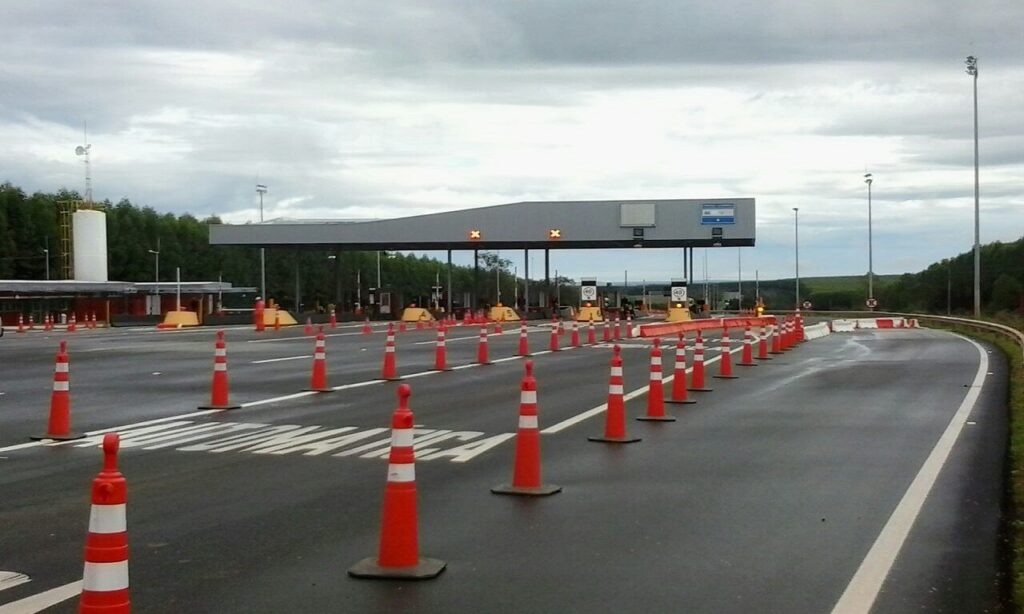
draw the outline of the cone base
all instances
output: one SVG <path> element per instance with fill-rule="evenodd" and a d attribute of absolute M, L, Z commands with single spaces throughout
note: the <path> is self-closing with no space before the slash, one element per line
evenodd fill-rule
<path fill-rule="evenodd" d="M 80 433 L 72 433 L 74 432 L 61 435 L 51 434 L 46 434 L 38 436 L 30 436 L 30 440 L 36 441 L 45 440 L 67 441 L 81 439 L 85 437 L 85 435 Z"/>
<path fill-rule="evenodd" d="M 785 352 L 779 351 L 770 351 L 769 354 L 774 355 L 780 355 L 784 353 Z"/>
<path fill-rule="evenodd" d="M 772 358 L 768 356 L 763 356 L 765 357 L 756 357 L 755 360 L 772 360 Z"/>
<path fill-rule="evenodd" d="M 661 416 L 654 416 L 645 415 L 636 417 L 636 420 L 643 421 L 652 421 L 665 422 L 676 421 L 676 417 L 667 415 Z"/>
<path fill-rule="evenodd" d="M 678 400 L 666 399 L 664 402 L 667 404 L 695 404 L 697 401 L 690 399 Z"/>
<path fill-rule="evenodd" d="M 736 379 L 739 377 L 735 375 L 725 375 L 717 374 L 712 376 L 713 378 L 722 379 Z"/>
<path fill-rule="evenodd" d="M 633 443 L 641 441 L 641 438 L 635 437 L 624 437 L 618 438 L 614 437 L 592 436 L 587 439 L 593 442 L 616 443 L 624 444 Z"/>
<path fill-rule="evenodd" d="M 549 484 L 536 487 L 517 487 L 510 484 L 501 484 L 501 485 L 491 488 L 491 492 L 495 494 L 515 495 L 526 496 L 548 496 L 563 491 L 561 486 Z"/>
<path fill-rule="evenodd" d="M 750 363 L 744 363 L 740 362 L 742 363 L 737 363 L 737 366 L 746 367 L 754 367 L 758 366 L 757 364 L 752 362 Z"/>
<path fill-rule="evenodd" d="M 335 392 L 334 388 L 305 388 L 301 390 L 305 392 L 330 393 Z"/>
<path fill-rule="evenodd" d="M 688 392 L 712 392 L 713 390 L 712 388 L 702 387 L 698 388 L 688 388 Z"/>
<path fill-rule="evenodd" d="M 207 404 L 203 405 L 197 406 L 197 409 L 204 410 L 208 410 L 212 409 L 219 410 L 225 410 L 240 409 L 242 405 L 235 404 L 221 405 L 217 405 Z"/>
<path fill-rule="evenodd" d="M 435 578 L 443 572 L 447 562 L 436 559 L 420 557 L 416 566 L 402 567 L 383 567 L 378 564 L 377 558 L 371 557 L 360 561 L 348 569 L 348 573 L 351 577 L 363 579 L 425 580 Z"/>

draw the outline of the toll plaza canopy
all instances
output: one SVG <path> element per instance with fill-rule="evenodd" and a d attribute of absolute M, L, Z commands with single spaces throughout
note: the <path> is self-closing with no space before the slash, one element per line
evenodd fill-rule
<path fill-rule="evenodd" d="M 755 245 L 755 202 L 753 198 L 571 201 L 524 202 L 390 219 L 333 221 L 304 221 L 210 226 L 210 244 L 229 245 L 356 250 L 414 250 L 581 249 L 652 247 L 739 247 Z"/>

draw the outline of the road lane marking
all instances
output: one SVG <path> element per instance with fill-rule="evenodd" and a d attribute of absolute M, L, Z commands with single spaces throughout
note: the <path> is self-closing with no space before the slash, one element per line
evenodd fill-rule
<path fill-rule="evenodd" d="M 958 409 L 891 515 L 832 611 L 833 614 L 869 613 L 896 559 L 916 521 L 925 502 L 935 483 L 980 395 L 989 363 L 988 357 L 983 347 L 974 341 L 960 335 L 954 335 L 972 344 L 977 350 L 980 357 L 979 366 L 972 384 Z"/>
<path fill-rule="evenodd" d="M 251 364 L 263 364 L 295 360 L 312 358 L 312 355 L 303 355 L 299 356 L 295 356 L 279 358 L 267 359 L 251 361 Z"/>
<path fill-rule="evenodd" d="M 0 606 L 0 614 L 35 614 L 80 594 L 82 586 L 82 579 L 68 584 Z"/>
<path fill-rule="evenodd" d="M 29 576 L 18 572 L 0 571 L 0 591 L 12 588 L 30 581 Z"/>

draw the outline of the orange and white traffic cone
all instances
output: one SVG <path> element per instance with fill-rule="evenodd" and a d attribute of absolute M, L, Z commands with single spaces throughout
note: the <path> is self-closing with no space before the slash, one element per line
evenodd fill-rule
<path fill-rule="evenodd" d="M 337 328 L 337 318 L 336 313 L 332 311 L 330 314 L 329 322 L 329 326 L 332 330 Z"/>
<path fill-rule="evenodd" d="M 587 345 L 595 345 L 597 341 L 596 340 L 596 333 L 593 319 L 588 321 Z"/>
<path fill-rule="evenodd" d="M 72 312 L 66 328 L 67 332 L 77 332 L 77 325 L 76 316 L 75 312 Z"/>
<path fill-rule="evenodd" d="M 536 496 L 552 495 L 562 490 L 561 486 L 542 483 L 541 476 L 540 435 L 538 420 L 537 385 L 533 373 L 533 361 L 528 360 L 524 363 L 526 373 L 521 384 L 520 408 L 515 450 L 513 478 L 511 484 L 502 484 L 491 489 L 491 493 L 502 494 Z"/>
<path fill-rule="evenodd" d="M 791 324 L 788 315 L 784 320 L 781 326 L 782 333 L 781 334 L 781 350 L 785 352 L 790 350 L 792 346 L 792 333 Z"/>
<path fill-rule="evenodd" d="M 361 333 L 365 335 L 372 334 L 372 328 L 370 324 L 369 318 L 365 318 Z"/>
<path fill-rule="evenodd" d="M 666 400 L 667 403 L 678 404 L 692 404 L 697 402 L 688 398 L 686 380 L 686 367 L 685 338 L 683 333 L 679 333 L 676 347 L 673 377 L 670 399 Z"/>
<path fill-rule="evenodd" d="M 627 313 L 626 320 L 626 338 L 633 338 L 634 336 L 633 332 L 632 319 L 631 315 Z"/>
<path fill-rule="evenodd" d="M 483 365 L 488 365 L 493 364 L 489 359 L 487 324 L 482 324 L 480 330 L 477 357 L 477 363 Z"/>
<path fill-rule="evenodd" d="M 768 355 L 768 345 L 766 327 L 762 323 L 758 339 L 758 351 L 756 359 L 759 360 L 772 360 Z"/>
<path fill-rule="evenodd" d="M 552 352 L 556 352 L 560 351 L 557 326 L 556 328 L 552 328 L 549 346 L 549 350 Z"/>
<path fill-rule="evenodd" d="M 406 324 L 404 320 L 400 320 L 399 323 L 399 327 L 398 332 L 403 333 L 401 332 L 406 332 L 407 330 Z"/>
<path fill-rule="evenodd" d="M 17 326 L 16 333 L 25 333 L 26 331 L 24 324 L 24 320 L 23 315 L 19 313 L 18 316 Z"/>
<path fill-rule="evenodd" d="M 82 614 L 130 614 L 128 550 L 126 515 L 127 489 L 126 480 L 118 469 L 117 458 L 120 436 L 116 433 L 106 433 L 103 439 L 104 462 L 102 470 L 93 481 L 89 527 L 84 552 L 84 571 L 78 612 Z"/>
<path fill-rule="evenodd" d="M 610 342 L 612 341 L 610 328 L 609 323 L 606 318 L 603 322 L 603 336 L 602 338 L 604 342 Z"/>
<path fill-rule="evenodd" d="M 50 325 L 50 318 L 49 314 L 44 314 L 43 323 L 43 331 L 47 331 L 51 330 Z"/>
<path fill-rule="evenodd" d="M 650 364 L 649 385 L 647 399 L 647 413 L 635 419 L 643 421 L 676 421 L 675 417 L 666 415 L 665 410 L 662 371 L 660 342 L 659 338 L 653 338 L 653 345 L 650 355 Z"/>
<path fill-rule="evenodd" d="M 719 373 L 712 376 L 721 379 L 735 379 L 738 377 L 733 373 L 730 348 L 730 341 L 728 332 L 728 328 L 723 328 L 719 367 Z"/>
<path fill-rule="evenodd" d="M 751 330 L 748 325 L 745 329 L 745 333 L 741 358 L 738 366 L 752 367 L 757 366 L 753 358 L 753 342 Z"/>
<path fill-rule="evenodd" d="M 227 363 L 227 347 L 223 331 L 218 331 L 216 335 L 213 374 L 211 388 L 211 402 L 207 405 L 200 405 L 198 409 L 219 409 L 223 410 L 238 409 L 240 405 L 230 403 L 229 386 Z"/>
<path fill-rule="evenodd" d="M 304 327 L 304 335 L 312 335 L 314 331 L 313 326 L 311 321 L 311 317 L 307 317 Z"/>
<path fill-rule="evenodd" d="M 434 369 L 440 371 L 451 371 L 452 369 L 448 367 L 446 353 L 446 328 L 443 326 L 438 326 L 437 333 L 435 351 L 435 362 Z"/>
<path fill-rule="evenodd" d="M 501 335 L 503 334 L 503 330 L 500 322 L 495 322 L 494 330 L 494 334 L 497 335 Z"/>
<path fill-rule="evenodd" d="M 570 345 L 575 348 L 580 346 L 580 339 L 579 334 L 578 325 L 577 321 L 573 320 L 571 327 Z"/>
<path fill-rule="evenodd" d="M 616 340 L 623 340 L 622 325 L 621 320 L 619 315 L 616 315 L 613 327 L 613 338 Z"/>
<path fill-rule="evenodd" d="M 34 440 L 49 439 L 64 441 L 82 438 L 84 435 L 71 432 L 70 367 L 66 341 L 61 341 L 55 360 L 55 366 L 47 431 L 44 435 L 30 437 Z"/>
<path fill-rule="evenodd" d="M 805 340 L 803 318 L 802 314 L 797 314 L 795 323 L 796 327 L 796 342 L 804 342 Z"/>
<path fill-rule="evenodd" d="M 626 432 L 625 408 L 624 403 L 624 389 L 623 364 L 620 347 L 616 344 L 613 348 L 613 356 L 611 361 L 609 387 L 604 435 L 587 437 L 589 441 L 612 443 L 632 443 L 642 441 L 637 437 L 629 437 Z"/>
<path fill-rule="evenodd" d="M 779 332 L 776 324 L 771 324 L 769 327 L 769 334 L 771 337 L 771 349 L 769 353 L 773 355 L 778 355 L 783 353 L 781 350 L 781 341 Z"/>
<path fill-rule="evenodd" d="M 34 330 L 35 328 L 34 316 L 33 314 L 29 314 L 28 319 L 28 329 L 30 330 Z"/>
<path fill-rule="evenodd" d="M 714 390 L 706 386 L 706 377 L 704 359 L 704 347 L 702 333 L 698 330 L 695 342 L 693 367 L 690 391 L 699 392 L 709 392 Z"/>
<path fill-rule="evenodd" d="M 407 403 L 412 390 L 407 384 L 398 385 L 399 406 L 394 412 L 392 418 L 392 435 L 386 486 L 384 495 L 380 543 L 378 556 L 364 559 L 349 568 L 348 573 L 351 577 L 367 579 L 428 579 L 436 577 L 445 569 L 446 563 L 441 560 L 419 557 L 417 494 L 415 478 L 414 425 L 414 416 Z"/>
<path fill-rule="evenodd" d="M 522 356 L 529 356 L 528 339 L 527 324 L 524 319 L 521 323 L 517 355 Z"/>
<path fill-rule="evenodd" d="M 397 375 L 396 358 L 395 333 L 393 323 L 389 323 L 388 326 L 386 339 L 384 359 L 381 379 L 388 380 L 397 380 L 402 379 Z"/>
<path fill-rule="evenodd" d="M 97 323 L 96 319 L 95 312 L 90 312 L 89 315 L 89 323 L 88 327 L 95 330 L 97 327 Z"/>
<path fill-rule="evenodd" d="M 424 326 L 422 321 L 421 320 L 417 320 L 416 325 L 416 330 L 423 330 Z"/>
<path fill-rule="evenodd" d="M 326 341 L 322 325 L 316 335 L 310 387 L 306 390 L 324 393 L 333 392 L 333 389 L 328 386 L 326 358 Z"/>

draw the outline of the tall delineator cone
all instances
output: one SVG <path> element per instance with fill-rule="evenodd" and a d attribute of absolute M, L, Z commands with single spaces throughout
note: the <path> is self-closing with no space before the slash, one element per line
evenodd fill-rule
<path fill-rule="evenodd" d="M 483 365 L 489 365 L 493 364 L 489 359 L 488 338 L 487 325 L 483 324 L 480 328 L 477 356 L 477 363 Z"/>
<path fill-rule="evenodd" d="M 632 319 L 631 315 L 627 313 L 626 320 L 626 338 L 633 338 L 634 336 L 633 332 Z"/>
<path fill-rule="evenodd" d="M 642 421 L 676 421 L 675 417 L 667 415 L 665 411 L 662 371 L 662 353 L 660 347 L 660 340 L 656 337 L 653 341 L 653 345 L 650 356 L 649 387 L 647 397 L 647 411 L 645 415 L 635 418 Z"/>
<path fill-rule="evenodd" d="M 573 320 L 571 323 L 570 345 L 575 348 L 580 346 L 580 339 L 577 321 Z"/>
<path fill-rule="evenodd" d="M 369 318 L 365 318 L 361 333 L 365 335 L 372 334 L 372 329 Z"/>
<path fill-rule="evenodd" d="M 753 341 L 751 329 L 748 325 L 745 330 L 741 359 L 737 364 L 739 366 L 750 367 L 757 366 L 753 357 Z"/>
<path fill-rule="evenodd" d="M 529 355 L 528 340 L 527 324 L 524 319 L 521 323 L 517 355 L 525 357 Z"/>
<path fill-rule="evenodd" d="M 622 323 L 619 315 L 616 315 L 613 327 L 613 336 L 614 340 L 622 340 L 623 338 Z"/>
<path fill-rule="evenodd" d="M 304 327 L 304 335 L 312 335 L 314 331 L 312 323 L 310 317 L 307 317 Z"/>
<path fill-rule="evenodd" d="M 320 326 L 315 339 L 314 357 L 313 359 L 310 386 L 307 390 L 323 393 L 335 392 L 328 384 L 326 357 L 326 341 L 324 333 L 323 326 Z"/>
<path fill-rule="evenodd" d="M 414 417 L 408 403 L 411 390 L 407 384 L 398 385 L 399 407 L 394 411 L 392 419 L 392 435 L 386 486 L 384 496 L 379 554 L 376 558 L 366 558 L 352 566 L 347 572 L 354 578 L 419 580 L 435 578 L 445 569 L 446 563 L 441 560 L 419 557 L 417 494 L 415 478 L 415 461 L 413 429 Z"/>
<path fill-rule="evenodd" d="M 77 332 L 77 327 L 76 314 L 72 312 L 66 328 L 66 332 Z"/>
<path fill-rule="evenodd" d="M 541 476 L 540 434 L 538 420 L 537 385 L 533 373 L 533 361 L 527 360 L 525 364 L 525 375 L 521 383 L 520 408 L 515 450 L 513 479 L 511 484 L 502 484 L 491 489 L 492 493 L 531 496 L 546 496 L 562 491 L 560 486 L 542 483 Z"/>
<path fill-rule="evenodd" d="M 694 357 L 691 384 L 688 390 L 696 392 L 709 392 L 713 390 L 706 386 L 706 377 L 704 359 L 704 347 L 703 338 L 701 333 L 698 329 L 695 341 Z"/>
<path fill-rule="evenodd" d="M 629 437 L 626 432 L 626 425 L 624 399 L 624 389 L 623 364 L 620 347 L 616 344 L 613 349 L 613 356 L 611 361 L 609 387 L 604 435 L 588 437 L 589 441 L 611 443 L 632 443 L 642 441 L 637 437 Z"/>
<path fill-rule="evenodd" d="M 332 330 L 337 328 L 337 318 L 336 314 L 333 310 L 330 314 L 329 321 L 329 326 Z"/>
<path fill-rule="evenodd" d="M 48 439 L 59 440 L 71 440 L 81 438 L 85 436 L 71 431 L 70 366 L 66 342 L 62 340 L 55 358 L 55 365 L 47 430 L 44 435 L 30 437 L 34 440 Z"/>
<path fill-rule="evenodd" d="M 549 348 L 550 352 L 556 352 L 560 351 L 558 335 L 558 331 L 557 328 L 552 328 L 550 339 Z"/>
<path fill-rule="evenodd" d="M 453 370 L 447 365 L 446 342 L 446 325 L 440 324 L 437 328 L 437 334 L 435 348 L 435 360 L 434 369 L 440 371 L 449 371 Z"/>
<path fill-rule="evenodd" d="M 128 552 L 126 517 L 127 489 L 126 480 L 117 467 L 117 454 L 119 447 L 119 436 L 115 433 L 106 433 L 103 439 L 104 464 L 102 470 L 93 481 L 89 528 L 84 551 L 84 569 L 79 606 L 79 614 L 130 614 Z"/>
<path fill-rule="evenodd" d="M 231 403 L 229 397 L 229 384 L 227 366 L 227 350 L 224 331 L 218 331 L 216 335 L 213 371 L 211 386 L 211 402 L 207 405 L 200 405 L 197 409 L 218 409 L 227 410 L 240 408 L 240 405 Z"/>
<path fill-rule="evenodd" d="M 771 338 L 771 347 L 770 354 L 775 355 L 779 355 L 783 353 L 781 350 L 781 341 L 779 332 L 775 323 L 769 326 Z"/>
<path fill-rule="evenodd" d="M 16 333 L 25 333 L 26 331 L 24 324 L 24 318 L 20 312 L 18 315 Z"/>
<path fill-rule="evenodd" d="M 666 400 L 667 403 L 678 404 L 693 404 L 697 401 L 688 398 L 687 392 L 686 375 L 686 367 L 685 340 L 684 333 L 680 332 L 676 346 L 673 379 L 670 399 Z"/>
<path fill-rule="evenodd" d="M 732 366 L 730 346 L 730 341 L 728 332 L 728 328 L 724 328 L 722 336 L 719 369 L 719 373 L 712 376 L 721 379 L 735 379 L 738 377 L 733 373 Z"/>
<path fill-rule="evenodd" d="M 397 380 L 401 379 L 397 374 L 396 357 L 395 334 L 393 323 L 388 324 L 381 380 Z"/>
<path fill-rule="evenodd" d="M 772 360 L 768 355 L 768 345 L 766 327 L 762 324 L 760 329 L 760 333 L 758 336 L 758 350 L 756 358 L 758 360 Z"/>
<path fill-rule="evenodd" d="M 263 300 L 257 300 L 255 303 L 253 312 L 254 316 L 254 324 L 256 332 L 264 332 L 266 327 L 264 318 L 265 316 L 265 304 Z"/>
<path fill-rule="evenodd" d="M 595 345 L 597 342 L 596 337 L 596 333 L 594 325 L 594 321 L 592 319 L 588 321 L 587 344 L 590 345 Z"/>
<path fill-rule="evenodd" d="M 604 342 L 609 342 L 612 340 L 611 333 L 609 326 L 609 322 L 606 318 L 603 322 L 603 334 L 602 338 Z"/>

